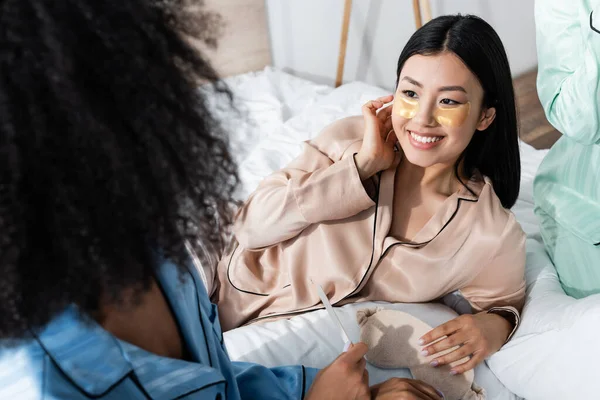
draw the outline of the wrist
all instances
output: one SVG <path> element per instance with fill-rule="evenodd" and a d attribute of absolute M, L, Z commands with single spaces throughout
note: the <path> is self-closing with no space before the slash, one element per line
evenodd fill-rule
<path fill-rule="evenodd" d="M 494 320 L 494 323 L 498 330 L 503 333 L 504 344 L 510 335 L 514 328 L 513 323 L 506 318 L 502 315 L 498 313 L 493 312 L 491 313 L 487 313 L 488 316 Z"/>
<path fill-rule="evenodd" d="M 354 158 L 355 164 L 360 177 L 361 181 L 364 181 L 370 178 L 378 172 L 378 168 L 374 165 L 373 160 L 366 159 L 362 157 L 360 153 L 355 153 Z"/>

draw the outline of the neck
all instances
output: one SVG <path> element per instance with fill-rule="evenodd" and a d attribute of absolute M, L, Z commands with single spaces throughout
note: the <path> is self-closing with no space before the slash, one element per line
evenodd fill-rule
<path fill-rule="evenodd" d="M 398 172 L 405 180 L 409 185 L 421 187 L 421 189 L 432 190 L 440 194 L 449 195 L 455 192 L 460 185 L 455 175 L 454 164 L 437 164 L 424 168 L 411 163 L 406 158 L 400 163 Z"/>
<path fill-rule="evenodd" d="M 96 319 L 103 328 L 119 339 L 132 344 L 147 351 L 164 357 L 183 358 L 183 343 L 177 325 L 166 300 L 156 282 L 154 280 L 149 290 L 141 294 L 138 301 L 134 301 L 133 290 L 125 290 L 122 304 L 107 304 L 102 307 Z"/>

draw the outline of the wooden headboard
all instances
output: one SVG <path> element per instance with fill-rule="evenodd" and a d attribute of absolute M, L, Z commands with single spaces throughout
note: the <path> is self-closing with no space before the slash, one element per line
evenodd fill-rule
<path fill-rule="evenodd" d="M 218 41 L 218 47 L 214 49 L 209 48 L 198 41 L 194 41 L 208 57 L 222 77 L 253 71 L 261 70 L 266 66 L 271 64 L 271 55 L 265 0 L 204 0 L 204 9 L 218 13 L 222 17 L 221 32 Z"/>
<path fill-rule="evenodd" d="M 342 31 L 340 40 L 337 71 L 335 83 L 335 87 L 339 87 L 342 83 L 344 72 L 349 26 L 353 0 L 345 0 L 344 7 L 344 12 L 342 26 Z M 413 11 L 415 22 L 415 28 L 418 29 L 422 27 L 424 21 L 426 23 L 432 19 L 430 0 L 413 0 Z"/>

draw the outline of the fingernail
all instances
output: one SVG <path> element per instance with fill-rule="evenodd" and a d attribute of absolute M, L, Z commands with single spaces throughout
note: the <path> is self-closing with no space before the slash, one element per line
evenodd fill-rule
<path fill-rule="evenodd" d="M 426 350 L 422 350 L 420 354 L 423 356 L 425 356 L 425 357 L 429 355 L 429 352 Z"/>
<path fill-rule="evenodd" d="M 458 374 L 458 372 L 454 370 L 451 370 L 450 373 L 450 375 L 454 375 L 453 376 Z"/>
<path fill-rule="evenodd" d="M 432 361 L 430 364 L 432 367 L 437 367 L 439 365 L 439 361 L 437 360 Z"/>
<path fill-rule="evenodd" d="M 419 339 L 418 343 L 419 345 L 423 345 L 424 344 L 424 340 L 423 339 Z"/>
<path fill-rule="evenodd" d="M 445 399 L 445 396 L 441 391 L 437 390 L 436 391 L 441 398 L 444 399 Z"/>

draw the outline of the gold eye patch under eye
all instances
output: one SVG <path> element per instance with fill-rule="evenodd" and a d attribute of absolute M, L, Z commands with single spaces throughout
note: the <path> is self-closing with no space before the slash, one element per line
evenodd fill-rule
<path fill-rule="evenodd" d="M 470 112 L 470 102 L 468 102 L 463 104 L 443 107 L 439 105 L 436 108 L 433 113 L 434 118 L 441 126 L 452 128 L 460 127 L 466 120 Z M 419 102 L 416 100 L 400 97 L 395 99 L 393 107 L 393 113 L 407 119 L 412 119 L 417 113 L 419 109 Z"/>
<path fill-rule="evenodd" d="M 469 114 L 470 110 L 470 102 L 466 103 L 449 107 L 450 108 L 438 106 L 434 112 L 434 117 L 437 122 L 441 125 L 445 127 L 453 128 L 460 127 L 466 120 Z"/>
<path fill-rule="evenodd" d="M 395 99 L 392 112 L 404 118 L 408 119 L 412 119 L 417 113 L 419 109 L 419 104 L 417 100 L 407 98 L 403 97 L 400 97 Z"/>

